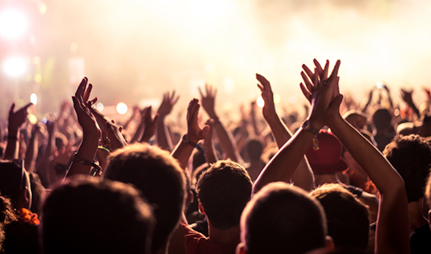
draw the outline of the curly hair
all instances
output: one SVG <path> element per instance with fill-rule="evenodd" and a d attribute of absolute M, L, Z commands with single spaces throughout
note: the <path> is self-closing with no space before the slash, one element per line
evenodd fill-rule
<path fill-rule="evenodd" d="M 425 138 L 416 135 L 412 134 L 407 136 L 399 135 L 395 136 L 392 142 L 388 144 L 383 152 L 384 155 L 402 177 L 405 183 L 405 187 L 408 199 L 408 202 L 416 201 L 423 197 L 426 180 L 428 175 L 431 161 L 431 147 Z"/>

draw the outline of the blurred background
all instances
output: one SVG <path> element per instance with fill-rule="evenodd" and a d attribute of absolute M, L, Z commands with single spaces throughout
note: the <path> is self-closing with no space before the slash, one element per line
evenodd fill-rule
<path fill-rule="evenodd" d="M 421 87 L 430 87 L 431 73 L 428 69 L 431 58 L 431 1 L 421 0 L 188 0 L 169 0 L 0 0 L 0 119 L 5 120 L 12 101 L 21 107 L 30 101 L 37 101 L 34 114 L 39 117 L 48 112 L 57 112 L 62 101 L 69 100 L 83 76 L 87 76 L 94 86 L 93 93 L 113 115 L 117 105 L 122 102 L 130 109 L 134 105 L 144 106 L 153 105 L 157 108 L 164 92 L 175 90 L 181 96 L 177 110 L 183 110 L 191 98 L 200 96 L 196 87 L 203 87 L 206 82 L 218 87 L 216 107 L 223 111 L 236 112 L 239 104 L 255 100 L 261 94 L 256 86 L 255 73 L 259 73 L 271 80 L 279 107 L 301 107 L 305 102 L 299 88 L 301 64 L 312 65 L 312 59 L 335 61 L 341 59 L 341 92 L 349 94 L 359 101 L 365 100 L 377 81 L 388 85 L 395 102 L 400 102 L 399 88 L 415 89 L 414 99 L 420 101 L 426 99 Z"/>

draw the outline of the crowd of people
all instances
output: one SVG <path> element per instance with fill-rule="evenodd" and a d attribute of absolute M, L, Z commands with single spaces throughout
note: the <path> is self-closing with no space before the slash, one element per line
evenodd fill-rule
<path fill-rule="evenodd" d="M 219 114 L 216 105 L 217 89 L 210 85 L 199 91 L 201 99 L 190 99 L 185 117 L 180 124 L 168 118 L 179 98 L 174 92 L 165 93 L 157 111 L 150 106 L 143 109 L 137 108 L 126 122 L 117 122 L 96 109 L 91 93 L 93 86 L 87 78 L 83 78 L 70 102 L 63 103 L 59 111 L 44 123 L 31 124 L 26 117 L 31 103 L 17 110 L 12 103 L 5 129 L 1 130 L 0 195 L 0 253 L 71 253 L 236 254 L 292 253 L 303 254 L 340 253 L 431 253 L 430 209 L 431 197 L 431 179 L 427 181 L 431 157 L 431 137 L 430 91 L 425 90 L 428 99 L 418 108 L 412 98 L 412 91 L 400 90 L 406 107 L 402 108 L 393 104 L 388 86 L 372 89 L 366 105 L 361 105 L 339 93 L 339 59 L 331 69 L 328 61 L 323 65 L 314 59 L 314 67 L 303 65 L 301 90 L 310 105 L 303 120 L 294 111 L 280 116 L 276 109 L 271 84 L 263 75 L 256 74 L 257 86 L 265 103 L 261 114 L 253 102 L 249 112 L 241 108 L 242 120 L 235 122 Z"/>

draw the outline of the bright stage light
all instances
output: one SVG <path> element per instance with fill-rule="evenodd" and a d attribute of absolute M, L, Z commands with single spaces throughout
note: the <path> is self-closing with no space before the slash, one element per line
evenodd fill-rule
<path fill-rule="evenodd" d="M 100 102 L 96 104 L 96 109 L 101 112 L 103 111 L 104 107 L 104 105 Z"/>
<path fill-rule="evenodd" d="M 263 107 L 265 103 L 262 97 L 260 96 L 259 96 L 256 101 L 257 105 L 261 108 Z"/>
<path fill-rule="evenodd" d="M 10 39 L 15 39 L 24 34 L 24 33 L 27 29 L 27 20 L 24 14 L 16 10 L 7 10 L 0 13 L 0 34 L 4 37 Z"/>
<path fill-rule="evenodd" d="M 36 94 L 34 93 L 32 93 L 30 97 L 30 102 L 34 104 L 35 106 L 37 103 L 37 99 L 38 99 Z"/>
<path fill-rule="evenodd" d="M 12 77 L 18 77 L 22 75 L 26 72 L 27 68 L 27 62 L 24 58 L 20 57 L 12 57 L 5 61 L 3 65 L 3 69 L 6 74 Z"/>
<path fill-rule="evenodd" d="M 119 114 L 123 115 L 127 113 L 128 109 L 127 105 L 125 103 L 121 102 L 117 104 L 116 109 Z"/>

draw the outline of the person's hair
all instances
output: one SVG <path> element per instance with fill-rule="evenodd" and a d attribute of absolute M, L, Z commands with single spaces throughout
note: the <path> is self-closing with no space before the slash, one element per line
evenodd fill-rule
<path fill-rule="evenodd" d="M 252 188 L 252 182 L 245 168 L 239 164 L 230 160 L 221 160 L 211 165 L 211 167 L 202 174 L 198 181 L 197 188 L 198 197 L 211 224 L 216 227 L 222 229 L 227 229 L 239 225 L 241 214 L 245 206 L 250 199 Z"/>
<path fill-rule="evenodd" d="M 262 143 L 259 139 L 253 138 L 254 139 L 249 139 L 245 146 L 246 151 L 249 159 L 250 161 L 259 160 L 260 160 L 264 149 L 264 147 Z"/>
<path fill-rule="evenodd" d="M 276 254 L 289 253 L 298 254 L 324 247 L 325 247 L 325 238 L 327 234 L 325 213 L 322 207 L 317 200 L 309 196 L 307 192 L 297 187 L 289 185 L 285 183 L 278 182 L 268 184 L 255 195 L 252 198 L 245 208 L 241 218 L 241 240 L 248 254 L 262 254 L 267 253 Z"/>
<path fill-rule="evenodd" d="M 372 114 L 372 120 L 375 127 L 379 130 L 383 130 L 387 129 L 391 126 L 392 116 L 388 109 L 382 108 L 378 108 L 380 109 L 376 109 Z"/>
<path fill-rule="evenodd" d="M 11 201 L 7 198 L 0 195 L 0 253 L 3 253 L 3 244 L 5 237 L 5 226 L 6 226 L 10 223 L 17 220 L 17 216 L 15 215 Z"/>
<path fill-rule="evenodd" d="M 338 184 L 326 184 L 319 187 L 310 193 L 311 196 L 316 198 L 324 208 L 327 220 L 328 234 L 333 240 L 337 251 L 352 253 L 363 253 L 368 245 L 369 231 L 368 208 L 352 194 L 340 185 Z"/>
<path fill-rule="evenodd" d="M 90 254 L 97 253 L 149 253 L 150 241 L 154 223 L 151 207 L 141 198 L 139 193 L 131 186 L 118 182 L 89 177 L 79 176 L 71 180 L 66 184 L 54 189 L 44 202 L 42 221 L 42 242 L 44 253 L 86 253 Z"/>
<path fill-rule="evenodd" d="M 396 135 L 392 142 L 388 144 L 383 152 L 384 155 L 398 172 L 404 180 L 408 201 L 409 202 L 417 201 L 424 196 L 424 190 L 426 181 L 429 171 L 431 160 L 431 146 L 427 143 L 425 138 L 413 134 L 408 136 Z"/>
<path fill-rule="evenodd" d="M 157 221 L 155 227 L 151 249 L 153 253 L 167 244 L 170 235 L 173 231 L 180 220 L 182 214 L 185 201 L 185 178 L 184 173 L 176 160 L 171 157 L 169 153 L 155 146 L 151 146 L 147 144 L 141 144 L 137 143 L 118 150 L 112 153 L 109 158 L 109 163 L 103 178 L 133 184 L 142 194 L 149 203 L 154 206 L 154 213 Z"/>
<path fill-rule="evenodd" d="M 16 206 L 20 199 L 24 190 L 27 185 L 26 183 L 28 179 L 27 174 L 23 167 L 23 164 L 21 160 L 15 160 L 11 161 L 0 161 L 0 191 L 3 196 L 10 198 L 13 205 Z"/>

